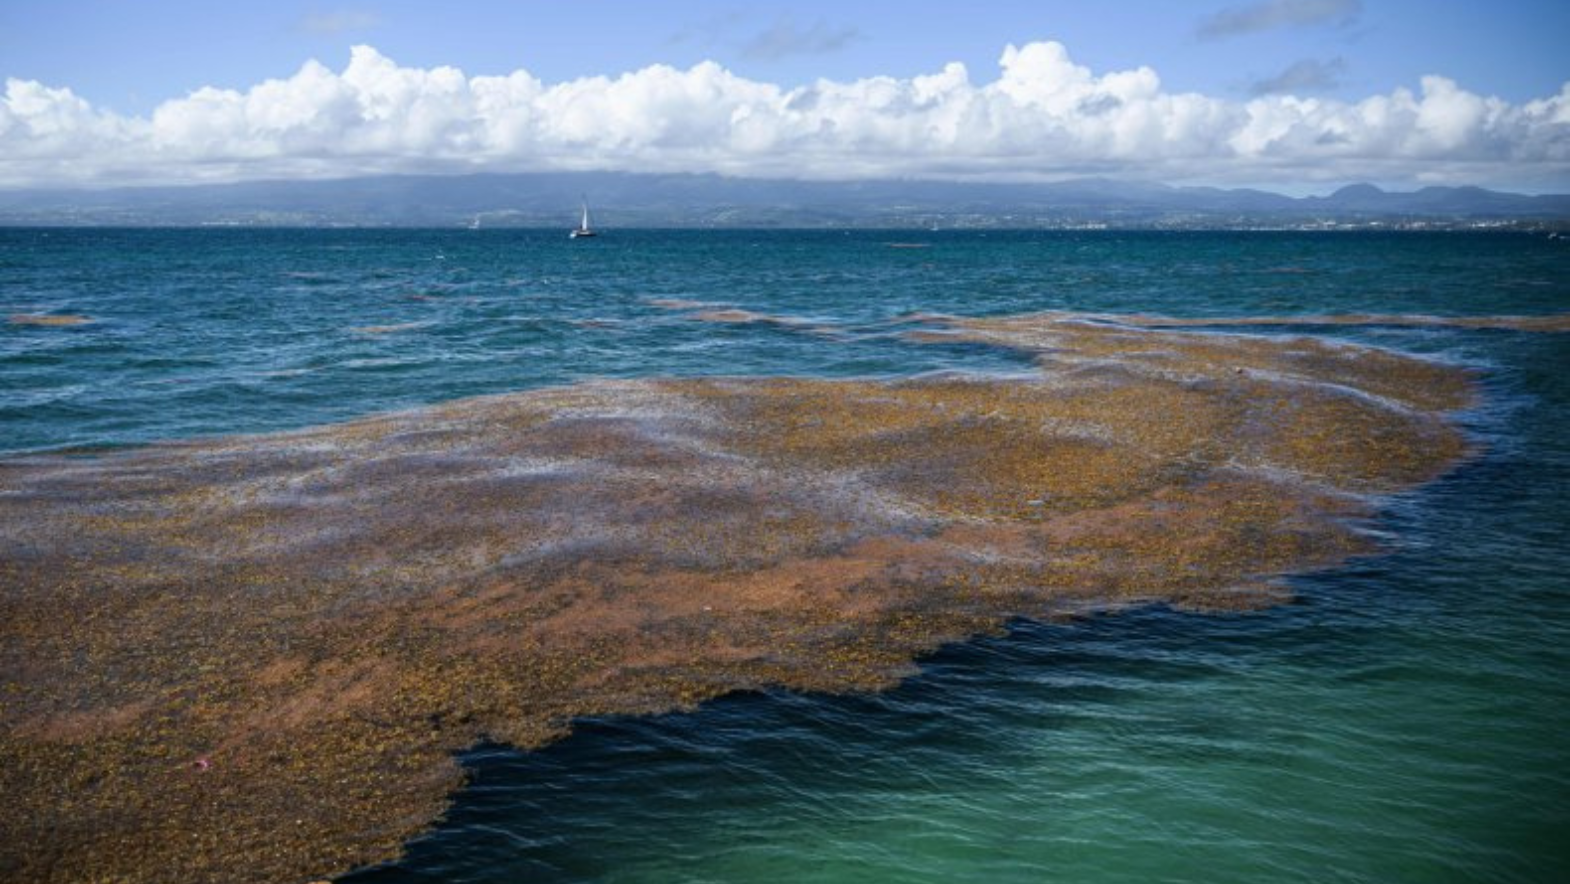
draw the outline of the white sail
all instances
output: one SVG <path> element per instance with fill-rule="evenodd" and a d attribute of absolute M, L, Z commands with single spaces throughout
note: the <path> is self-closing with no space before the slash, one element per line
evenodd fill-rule
<path fill-rule="evenodd" d="M 571 238 L 592 237 L 596 235 L 590 227 L 590 218 L 586 198 L 582 204 L 582 219 L 578 228 L 570 233 Z"/>

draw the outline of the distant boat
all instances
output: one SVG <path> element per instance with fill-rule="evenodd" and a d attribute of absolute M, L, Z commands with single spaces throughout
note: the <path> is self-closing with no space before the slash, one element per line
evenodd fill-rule
<path fill-rule="evenodd" d="M 589 211 L 585 200 L 582 207 L 582 217 L 581 222 L 578 228 L 570 232 L 570 238 L 576 239 L 586 237 L 593 237 L 597 235 L 590 225 Z"/>

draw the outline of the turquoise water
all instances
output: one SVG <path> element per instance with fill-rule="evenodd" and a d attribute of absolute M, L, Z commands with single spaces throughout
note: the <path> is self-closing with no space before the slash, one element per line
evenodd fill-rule
<path fill-rule="evenodd" d="M 898 689 L 878 696 L 748 695 L 724 698 L 691 714 L 582 722 L 574 736 L 530 755 L 484 746 L 465 757 L 473 779 L 439 829 L 414 843 L 404 861 L 356 874 L 355 882 L 464 881 L 1570 881 L 1570 405 L 1570 335 L 1391 326 L 1308 330 L 1471 365 L 1481 370 L 1486 400 L 1462 417 L 1479 455 L 1440 481 L 1392 500 L 1377 523 L 1390 553 L 1292 581 L 1298 602 L 1251 615 L 1204 616 L 1151 608 L 1061 623 L 1016 622 L 1006 635 L 945 649 Z M 1021 372 L 1019 358 L 983 348 L 916 346 L 899 338 L 912 313 L 1000 314 L 1055 309 L 1207 316 L 1355 312 L 1487 315 L 1570 311 L 1570 247 L 1526 234 L 1288 234 L 624 232 L 576 244 L 558 232 L 0 230 L 0 314 L 85 314 L 96 321 L 75 327 L 0 326 L 0 451 L 16 452 L 300 426 L 464 396 L 603 377 L 696 374 L 895 376 L 938 370 Z M 695 322 L 660 299 L 699 301 L 832 327 Z"/>

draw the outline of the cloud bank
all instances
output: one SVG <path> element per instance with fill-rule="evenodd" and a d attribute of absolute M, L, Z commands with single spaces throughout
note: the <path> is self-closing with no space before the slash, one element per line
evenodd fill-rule
<path fill-rule="evenodd" d="M 886 177 L 1042 180 L 1097 174 L 1177 182 L 1241 185 L 1372 180 L 1387 183 L 1482 183 L 1552 190 L 1570 189 L 1570 81 L 1556 95 L 1518 104 L 1474 94 L 1442 76 L 1424 77 L 1417 91 L 1401 88 L 1354 102 L 1265 93 L 1244 101 L 1163 90 L 1157 73 L 1147 67 L 1098 74 L 1074 63 L 1061 43 L 1038 42 L 1004 49 L 996 79 L 978 84 L 960 63 L 925 76 L 818 82 L 792 89 L 740 77 L 711 61 L 684 70 L 658 65 L 619 75 L 546 84 L 522 69 L 506 76 L 467 76 L 456 68 L 404 68 L 367 45 L 355 47 L 342 72 L 311 60 L 290 78 L 265 81 L 245 91 L 205 88 L 159 106 L 149 117 L 124 117 L 94 107 L 68 90 L 10 78 L 0 105 L 0 186 L 101 185 L 470 171 L 612 170 L 830 179 Z"/>

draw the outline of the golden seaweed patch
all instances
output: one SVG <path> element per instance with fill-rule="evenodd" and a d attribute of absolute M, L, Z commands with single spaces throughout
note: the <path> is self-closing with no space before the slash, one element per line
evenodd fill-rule
<path fill-rule="evenodd" d="M 50 327 L 61 327 L 81 325 L 92 323 L 93 319 L 87 316 L 68 314 L 13 314 L 8 317 L 8 323 L 15 325 L 20 325 Z"/>
<path fill-rule="evenodd" d="M 1250 608 L 1281 599 L 1279 576 L 1340 562 L 1371 547 L 1351 526 L 1376 496 L 1438 476 L 1465 448 L 1444 414 L 1469 402 L 1471 382 L 1458 368 L 1313 339 L 1201 334 L 1052 316 L 984 320 L 929 319 L 955 337 L 1034 352 L 1041 370 L 1031 379 L 924 378 L 898 382 L 716 379 L 608 382 L 468 400 L 302 431 L 110 452 L 98 457 L 28 456 L 0 472 L 0 735 L 0 866 L 19 881 L 309 880 L 389 858 L 440 813 L 461 776 L 453 754 L 485 737 L 534 748 L 562 735 L 576 716 L 684 709 L 726 692 L 769 685 L 836 692 L 882 688 L 902 677 L 919 654 L 1024 617 L 1156 599 L 1197 608 Z"/>

